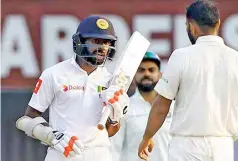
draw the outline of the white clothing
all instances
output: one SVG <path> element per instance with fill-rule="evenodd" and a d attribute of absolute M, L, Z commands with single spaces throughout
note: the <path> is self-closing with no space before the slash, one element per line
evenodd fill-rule
<path fill-rule="evenodd" d="M 143 136 L 146 126 L 150 110 L 151 110 L 151 106 L 149 102 L 146 102 L 137 89 L 136 92 L 130 99 L 130 104 L 128 108 L 128 112 L 122 120 L 120 129 L 116 135 L 110 138 L 111 143 L 112 147 L 112 157 L 114 161 L 142 161 L 138 156 L 138 150 L 139 144 Z M 172 119 L 173 104 L 171 108 L 164 123 L 161 128 L 156 134 L 153 138 L 154 143 L 155 141 L 155 146 L 148 160 L 149 161 L 168 161 L 168 147 L 171 137 L 169 134 L 169 130 Z"/>
<path fill-rule="evenodd" d="M 159 81 L 155 88 L 156 88 L 159 94 L 171 100 L 176 99 L 174 110 L 172 123 L 170 132 L 175 135 L 188 136 L 214 136 L 221 137 L 238 136 L 238 52 L 230 48 L 225 45 L 222 38 L 218 36 L 202 36 L 197 39 L 196 44 L 188 47 L 179 49 L 174 51 L 171 56 L 162 77 Z"/>
<path fill-rule="evenodd" d="M 107 72 L 105 68 L 99 67 L 93 72 L 89 75 L 82 69 L 79 66 L 76 62 L 74 56 L 73 58 L 62 62 L 56 65 L 45 70 L 40 77 L 37 85 L 38 91 L 34 92 L 30 101 L 28 105 L 43 113 L 49 107 L 49 123 L 52 128 L 59 131 L 66 131 L 75 135 L 81 140 L 86 148 L 105 147 L 109 148 L 110 144 L 107 131 L 105 130 L 99 132 L 97 128 L 97 124 L 101 117 L 101 113 L 103 105 L 103 102 L 99 95 L 101 91 L 98 91 L 99 87 L 108 87 L 109 80 L 111 79 L 111 74 Z M 58 157 L 65 161 L 65 157 Z M 49 150 L 49 153 L 54 152 L 51 150 Z"/>
<path fill-rule="evenodd" d="M 230 137 L 187 137 L 173 136 L 173 137 L 170 144 L 169 153 L 169 161 L 234 161 L 234 142 L 232 138 Z"/>
<path fill-rule="evenodd" d="M 52 148 L 49 149 L 47 155 L 45 159 L 45 161 L 110 161 L 112 160 L 110 152 L 110 149 L 107 147 L 96 147 L 98 148 L 85 149 L 81 155 L 75 157 L 71 157 L 67 158 L 62 154 L 58 151 Z"/>

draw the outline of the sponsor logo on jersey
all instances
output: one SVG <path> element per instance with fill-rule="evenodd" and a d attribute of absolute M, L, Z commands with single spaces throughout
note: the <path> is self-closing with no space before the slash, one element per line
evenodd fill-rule
<path fill-rule="evenodd" d="M 63 84 L 62 87 L 64 92 L 66 92 L 70 90 L 80 90 L 84 91 L 85 89 L 85 87 L 84 86 L 76 85 L 67 85 Z"/>

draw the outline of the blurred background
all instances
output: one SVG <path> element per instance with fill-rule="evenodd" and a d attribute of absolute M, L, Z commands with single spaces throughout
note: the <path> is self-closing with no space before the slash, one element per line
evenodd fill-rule
<path fill-rule="evenodd" d="M 162 60 L 162 72 L 170 55 L 174 49 L 190 45 L 186 32 L 185 19 L 185 9 L 193 0 L 2 0 L 1 19 L 1 128 L 1 159 L 4 161 L 43 161 L 46 151 L 46 147 L 39 142 L 27 137 L 21 132 L 17 131 L 15 127 L 15 121 L 23 114 L 31 95 L 33 89 L 39 76 L 44 69 L 53 65 L 61 61 L 69 58 L 73 56 L 72 43 L 72 36 L 75 32 L 78 25 L 83 18 L 92 14 L 99 14 L 104 16 L 111 20 L 114 25 L 118 38 L 117 49 L 118 57 L 123 49 L 132 32 L 136 30 L 139 31 L 151 41 L 150 50 L 158 54 Z M 225 43 L 238 51 L 238 0 L 217 0 L 220 11 L 222 23 L 220 30 L 220 34 L 224 39 Z M 238 143 L 235 144 L 235 161 L 238 161 Z M 48 117 L 46 112 L 45 117 Z"/>

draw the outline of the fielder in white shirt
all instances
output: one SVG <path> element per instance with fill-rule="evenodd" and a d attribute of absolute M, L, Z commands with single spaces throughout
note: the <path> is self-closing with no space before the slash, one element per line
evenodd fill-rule
<path fill-rule="evenodd" d="M 45 70 L 40 77 L 36 86 L 34 92 L 23 117 L 19 118 L 16 123 L 17 128 L 23 131 L 29 136 L 39 140 L 49 146 L 45 161 L 111 161 L 109 137 L 114 135 L 119 129 L 119 122 L 123 114 L 123 109 L 128 106 L 129 99 L 126 93 L 115 87 L 107 87 L 111 78 L 111 74 L 103 66 L 107 60 L 112 60 L 115 53 L 115 44 L 117 39 L 111 22 L 103 17 L 97 16 L 89 16 L 82 21 L 73 37 L 73 48 L 76 55 L 71 59 L 62 62 Z M 107 129 L 102 131 L 97 130 L 97 125 L 100 119 L 103 105 L 105 103 L 111 105 L 111 114 L 106 125 Z M 49 107 L 49 124 L 41 115 Z M 117 101 L 109 101 L 117 96 Z"/>
<path fill-rule="evenodd" d="M 176 102 L 174 107 L 173 118 L 170 132 L 173 136 L 169 148 L 169 161 L 234 161 L 234 142 L 238 137 L 238 52 L 225 45 L 222 38 L 217 36 L 220 23 L 219 12 L 215 5 L 210 1 L 203 1 L 199 0 L 191 4 L 187 9 L 186 17 L 187 31 L 192 44 L 191 46 L 176 50 L 172 54 L 162 77 L 156 86 L 158 90 L 159 95 L 152 107 L 143 139 L 138 150 L 138 155 L 145 160 L 148 158 L 148 151 L 151 151 L 153 147 L 152 142 L 152 137 L 163 123 L 169 110 L 170 102 L 175 98 Z"/>
<path fill-rule="evenodd" d="M 154 88 L 158 81 L 161 76 L 160 69 L 160 58 L 155 54 L 151 52 L 146 52 L 146 53 L 136 73 L 134 80 L 137 86 L 137 89 L 135 93 L 130 99 L 130 103 L 128 108 L 128 112 L 126 116 L 122 118 L 120 130 L 117 134 L 110 138 L 112 145 L 112 152 L 114 160 L 127 161 L 138 161 L 142 160 L 137 156 L 137 151 L 140 141 L 143 136 L 146 125 L 151 107 L 152 104 L 158 94 Z M 148 161 L 168 161 L 168 146 L 171 139 L 169 132 L 170 127 L 172 119 L 172 108 L 171 108 L 162 127 L 156 134 L 154 137 L 155 145 L 153 152 L 152 152 Z"/>

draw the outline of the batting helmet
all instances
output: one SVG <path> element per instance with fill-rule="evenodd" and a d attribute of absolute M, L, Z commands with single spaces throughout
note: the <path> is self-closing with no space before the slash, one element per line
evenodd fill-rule
<path fill-rule="evenodd" d="M 98 38 L 103 39 L 110 40 L 111 44 L 108 50 L 107 56 L 105 56 L 103 63 L 105 63 L 106 59 L 112 60 L 114 56 L 116 51 L 115 44 L 117 40 L 117 38 L 115 34 L 114 28 L 111 22 L 107 19 L 103 17 L 99 16 L 90 16 L 86 18 L 79 24 L 79 25 L 76 32 L 73 36 L 73 49 L 77 56 L 82 57 L 88 62 L 93 65 L 102 65 L 95 63 L 95 56 L 87 50 L 90 45 L 85 43 L 86 39 L 89 38 Z M 97 45 L 98 49 L 104 47 L 101 45 Z"/>

